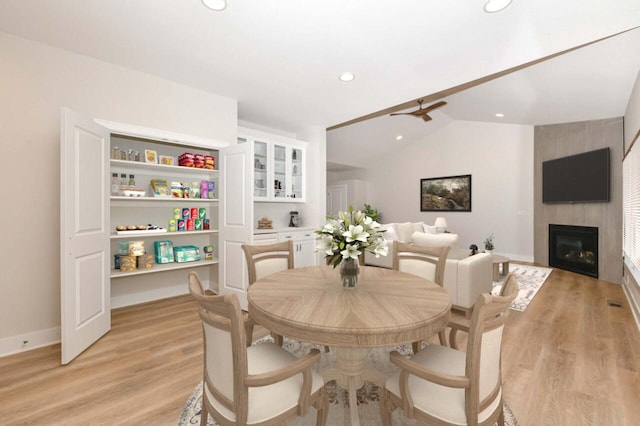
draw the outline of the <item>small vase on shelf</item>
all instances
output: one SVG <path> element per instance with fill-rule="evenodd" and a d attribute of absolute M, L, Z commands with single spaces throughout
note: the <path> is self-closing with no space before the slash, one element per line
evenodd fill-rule
<path fill-rule="evenodd" d="M 359 266 L 358 261 L 350 258 L 342 261 L 340 268 L 340 273 L 342 284 L 344 288 L 355 288 L 358 280 Z"/>

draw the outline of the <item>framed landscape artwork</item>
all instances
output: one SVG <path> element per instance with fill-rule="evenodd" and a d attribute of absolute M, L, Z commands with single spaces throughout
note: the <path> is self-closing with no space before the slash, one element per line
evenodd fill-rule
<path fill-rule="evenodd" d="M 471 175 L 454 176 L 433 178 L 425 178 L 420 180 L 420 211 L 446 211 L 471 212 Z"/>

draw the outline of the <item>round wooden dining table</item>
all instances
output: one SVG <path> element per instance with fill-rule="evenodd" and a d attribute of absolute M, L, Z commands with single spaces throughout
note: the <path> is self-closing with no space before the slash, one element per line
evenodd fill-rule
<path fill-rule="evenodd" d="M 339 385 L 349 390 L 351 425 L 359 424 L 355 392 L 367 381 L 383 386 L 386 379 L 383 374 L 366 365 L 365 359 L 371 348 L 393 346 L 427 339 L 445 327 L 450 317 L 451 302 L 447 292 L 437 284 L 414 275 L 384 268 L 361 266 L 357 286 L 353 288 L 343 288 L 338 268 L 334 269 L 330 265 L 291 269 L 269 275 L 255 282 L 247 289 L 249 315 L 258 323 L 274 333 L 303 341 L 334 347 L 336 352 L 336 364 L 320 372 L 326 381 L 335 379 Z"/>

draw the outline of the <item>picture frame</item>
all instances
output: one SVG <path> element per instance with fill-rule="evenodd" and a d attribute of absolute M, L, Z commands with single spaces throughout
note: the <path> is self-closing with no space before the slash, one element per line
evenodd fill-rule
<path fill-rule="evenodd" d="M 472 185 L 471 174 L 466 175 L 461 175 L 444 177 L 424 178 L 420 180 L 420 211 L 453 212 L 471 212 L 471 205 Z"/>
<path fill-rule="evenodd" d="M 170 156 L 161 155 L 157 158 L 159 158 L 159 164 L 172 166 L 175 164 L 174 161 L 174 157 Z"/>
<path fill-rule="evenodd" d="M 154 150 L 145 150 L 145 162 L 148 163 L 156 163 L 156 165 L 158 161 L 157 152 Z"/>

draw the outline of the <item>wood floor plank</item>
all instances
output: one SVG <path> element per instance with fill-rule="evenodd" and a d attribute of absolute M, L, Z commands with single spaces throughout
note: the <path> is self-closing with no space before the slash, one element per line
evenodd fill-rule
<path fill-rule="evenodd" d="M 202 375 L 202 333 L 196 305 L 189 296 L 182 296 L 112 311 L 112 330 L 67 366 L 60 366 L 60 345 L 55 345 L 0 359 L 0 425 L 139 425 L 176 425 L 185 402 Z M 554 270 L 525 312 L 512 311 L 504 332 L 502 367 L 505 398 L 522 426 L 555 425 L 571 426 L 596 425 L 633 426 L 640 417 L 640 336 L 621 286 L 561 270 Z M 254 338 L 264 336 L 267 331 L 257 326 Z M 611 307 L 609 301 L 621 302 L 621 307 Z"/>

